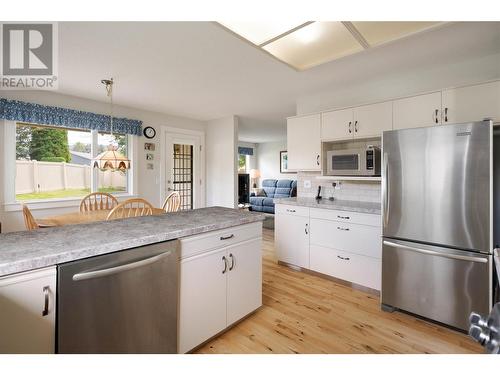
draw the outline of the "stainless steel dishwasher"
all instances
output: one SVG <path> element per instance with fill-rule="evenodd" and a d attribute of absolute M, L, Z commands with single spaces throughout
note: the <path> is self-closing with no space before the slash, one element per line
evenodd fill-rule
<path fill-rule="evenodd" d="M 58 270 L 57 329 L 57 353 L 177 353 L 178 262 L 178 241 L 169 241 L 152 245 L 116 252 L 59 265 Z"/>

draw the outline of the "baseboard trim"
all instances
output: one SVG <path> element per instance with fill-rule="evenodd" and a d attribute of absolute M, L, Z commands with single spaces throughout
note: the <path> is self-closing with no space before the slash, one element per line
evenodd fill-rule
<path fill-rule="evenodd" d="M 312 270 L 297 266 L 278 260 L 278 264 L 292 269 L 298 271 L 325 279 L 338 283 L 342 285 L 350 287 L 354 289 L 358 290 L 380 297 L 380 291 L 375 289 L 341 279 L 328 275 L 317 272 Z"/>

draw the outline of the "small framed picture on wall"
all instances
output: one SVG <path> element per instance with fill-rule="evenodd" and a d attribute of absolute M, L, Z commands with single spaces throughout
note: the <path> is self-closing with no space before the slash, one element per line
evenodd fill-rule
<path fill-rule="evenodd" d="M 144 143 L 144 149 L 148 151 L 155 151 L 155 144 L 153 143 Z"/>
<path fill-rule="evenodd" d="M 286 151 L 280 151 L 280 173 L 296 173 L 293 171 L 289 171 L 288 168 L 288 152 Z"/>

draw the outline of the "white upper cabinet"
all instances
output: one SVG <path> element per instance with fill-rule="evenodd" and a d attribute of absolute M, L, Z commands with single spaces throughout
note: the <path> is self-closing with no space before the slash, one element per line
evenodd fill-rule
<path fill-rule="evenodd" d="M 442 91 L 442 107 L 443 105 L 442 120 L 442 124 L 455 123 L 478 121 L 489 118 L 496 122 L 500 122 L 500 81 L 446 90 Z"/>
<path fill-rule="evenodd" d="M 441 124 L 441 92 L 439 91 L 433 93 L 406 98 L 393 101 L 393 129 L 400 129 L 422 127 L 437 125 Z"/>
<path fill-rule="evenodd" d="M 317 171 L 321 170 L 321 161 L 320 118 L 320 113 L 311 115 L 289 118 L 287 121 L 287 138 L 288 160 L 288 168 L 292 170 L 302 170 Z"/>
<path fill-rule="evenodd" d="M 337 140 L 347 140 L 357 138 L 377 137 L 381 136 L 383 131 L 388 130 L 392 130 L 392 101 L 381 103 L 322 113 L 321 134 L 322 141 Z"/>
<path fill-rule="evenodd" d="M 326 141 L 329 140 L 352 139 L 354 135 L 354 116 L 352 107 L 347 109 L 327 112 L 322 113 L 321 126 L 321 139 Z"/>
<path fill-rule="evenodd" d="M 393 106 L 392 101 L 362 106 L 354 108 L 354 137 L 366 138 L 367 137 L 378 137 L 382 135 L 383 131 L 388 130 L 392 130 L 392 108 Z"/>

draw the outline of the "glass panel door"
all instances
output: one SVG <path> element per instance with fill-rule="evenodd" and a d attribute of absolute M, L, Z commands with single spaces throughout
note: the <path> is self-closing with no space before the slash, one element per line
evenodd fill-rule
<path fill-rule="evenodd" d="M 193 209 L 193 145 L 173 143 L 173 148 L 173 190 L 179 192 L 181 197 L 181 203 L 180 210 L 189 210 Z"/>

